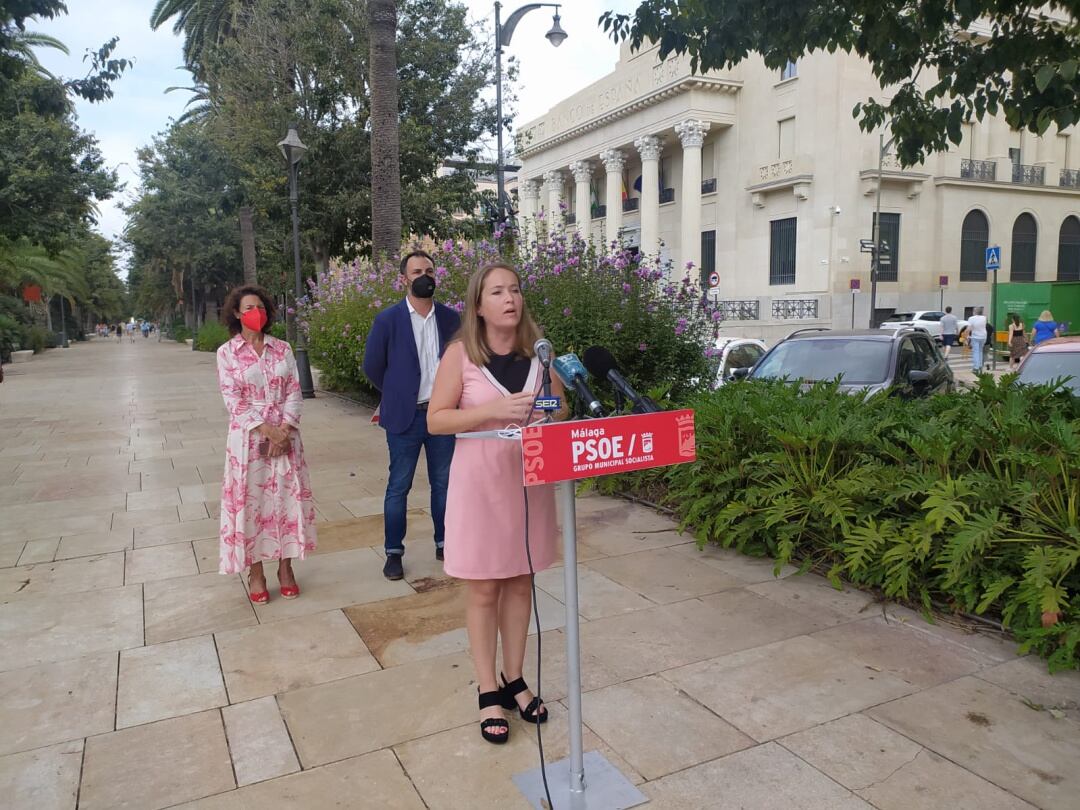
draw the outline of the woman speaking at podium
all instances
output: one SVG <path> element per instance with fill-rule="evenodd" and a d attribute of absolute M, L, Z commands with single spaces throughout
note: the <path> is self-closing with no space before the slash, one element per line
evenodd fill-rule
<path fill-rule="evenodd" d="M 498 744 L 509 740 L 509 724 L 502 709 L 517 709 L 525 722 L 545 723 L 548 711 L 521 678 L 531 611 L 532 585 L 530 571 L 544 570 L 555 561 L 556 517 L 553 488 L 533 486 L 525 495 L 520 441 L 491 437 L 459 440 L 451 467 L 445 525 L 445 573 L 467 582 L 466 626 L 479 686 L 480 730 L 485 740 Z M 459 434 L 522 427 L 533 419 L 533 405 L 541 389 L 542 369 L 532 347 L 541 333 L 526 309 L 517 272 L 508 264 L 497 263 L 484 267 L 470 279 L 460 333 L 447 348 L 438 370 L 428 410 L 428 430 L 435 434 Z M 496 677 L 496 649 L 500 636 L 502 643 L 501 683 Z M 561 382 L 553 380 L 553 396 L 564 398 Z"/>

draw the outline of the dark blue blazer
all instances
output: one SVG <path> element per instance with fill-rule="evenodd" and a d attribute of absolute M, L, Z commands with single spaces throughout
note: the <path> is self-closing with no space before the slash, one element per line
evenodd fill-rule
<path fill-rule="evenodd" d="M 408 429 L 415 416 L 421 378 L 419 358 L 411 323 L 411 317 L 406 301 L 402 301 L 380 312 L 376 317 L 367 338 L 363 367 L 364 373 L 382 394 L 379 422 L 391 433 L 401 433 Z M 444 305 L 435 302 L 435 315 L 439 336 L 439 356 L 441 357 L 448 342 L 460 328 L 460 317 L 455 311 Z"/>

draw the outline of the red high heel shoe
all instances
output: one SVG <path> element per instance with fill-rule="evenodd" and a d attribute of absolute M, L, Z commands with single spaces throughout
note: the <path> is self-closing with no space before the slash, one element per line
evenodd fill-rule
<path fill-rule="evenodd" d="M 250 590 L 250 579 L 249 581 L 249 599 L 254 604 L 261 605 L 269 602 L 269 593 L 266 589 L 257 592 Z"/>
<path fill-rule="evenodd" d="M 297 585 L 291 586 L 280 586 L 280 594 L 283 599 L 293 599 L 299 596 L 300 590 Z"/>

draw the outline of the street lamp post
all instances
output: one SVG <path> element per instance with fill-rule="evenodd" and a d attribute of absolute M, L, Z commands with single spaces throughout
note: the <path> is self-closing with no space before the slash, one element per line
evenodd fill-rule
<path fill-rule="evenodd" d="M 501 22 L 501 2 L 495 2 L 496 76 L 497 133 L 497 147 L 496 170 L 498 223 L 503 223 L 511 210 L 505 190 L 504 165 L 502 94 L 502 50 L 510 44 L 516 26 L 522 17 L 529 12 L 544 7 L 551 7 L 555 9 L 552 28 L 544 35 L 554 47 L 559 47 L 568 35 L 560 26 L 559 4 L 551 3 L 529 3 L 515 10 L 508 18 L 505 23 Z"/>
<path fill-rule="evenodd" d="M 60 309 L 61 331 L 61 348 L 69 348 L 69 343 L 66 330 L 65 301 L 64 295 L 61 292 L 60 299 Z"/>
<path fill-rule="evenodd" d="M 872 329 L 876 327 L 876 308 L 877 290 L 881 251 L 881 203 L 884 156 L 895 140 L 895 136 L 891 137 L 886 144 L 883 132 L 879 136 L 879 157 L 877 175 L 875 213 L 873 232 L 874 249 L 872 253 L 869 327 Z"/>
<path fill-rule="evenodd" d="M 295 286 L 294 309 L 303 295 L 299 233 L 298 194 L 298 165 L 307 148 L 299 138 L 295 124 L 290 124 L 286 137 L 278 145 L 288 164 L 290 189 L 290 201 L 293 237 L 294 259 L 294 278 Z M 303 398 L 313 398 L 315 394 L 305 336 L 302 329 L 297 324 L 295 356 L 301 390 Z"/>

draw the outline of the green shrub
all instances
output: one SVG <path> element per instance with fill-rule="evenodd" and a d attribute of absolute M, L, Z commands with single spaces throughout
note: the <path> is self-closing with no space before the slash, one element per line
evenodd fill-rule
<path fill-rule="evenodd" d="M 579 353 L 597 343 L 612 351 L 625 376 L 641 390 L 661 389 L 676 397 L 685 396 L 707 377 L 709 342 L 714 314 L 701 308 L 701 292 L 689 276 L 672 282 L 670 269 L 645 264 L 627 250 L 604 254 L 575 235 L 544 235 L 508 257 L 522 277 L 524 295 L 532 314 L 560 354 L 572 351 Z M 333 388 L 371 392 L 361 368 L 367 334 L 377 313 L 405 296 L 396 264 L 389 263 L 377 268 L 356 263 L 320 276 L 300 310 L 300 324 L 307 329 L 313 364 L 323 370 L 323 384 Z M 459 310 L 470 276 L 483 266 L 501 258 L 498 243 L 483 241 L 475 246 L 447 241 L 434 252 L 439 301 Z M 606 384 L 598 384 L 598 392 L 604 392 Z"/>
<path fill-rule="evenodd" d="M 47 348 L 52 348 L 50 341 L 51 333 L 38 324 L 27 328 L 25 334 L 25 339 L 23 343 L 23 349 L 32 349 L 35 354 L 40 354 Z"/>
<path fill-rule="evenodd" d="M 695 399 L 698 463 L 605 480 L 606 487 L 628 488 L 668 504 L 699 539 L 753 554 L 820 568 L 837 584 L 841 577 L 899 599 L 999 617 L 1028 648 L 1048 657 L 1051 669 L 1080 668 L 1080 399 L 1046 388 L 1018 389 L 1009 376 L 999 384 L 984 377 L 977 390 L 912 401 L 882 395 L 867 401 L 838 393 L 834 385 L 820 384 L 805 393 L 785 384 L 749 383 L 731 385 Z"/>
<path fill-rule="evenodd" d="M 21 349 L 26 337 L 26 328 L 9 315 L 0 314 L 0 362 L 10 362 L 11 352 Z"/>
<path fill-rule="evenodd" d="M 218 348 L 229 340 L 230 336 L 226 327 L 222 324 L 215 322 L 209 322 L 204 324 L 195 335 L 194 344 L 197 351 L 216 352 Z"/>
<path fill-rule="evenodd" d="M 172 339 L 178 342 L 183 342 L 188 339 L 193 337 L 193 332 L 185 324 L 177 324 L 172 327 L 170 331 L 170 335 Z"/>
<path fill-rule="evenodd" d="M 271 325 L 269 332 L 270 335 L 281 340 L 287 340 L 287 328 L 285 322 L 278 321 Z"/>

